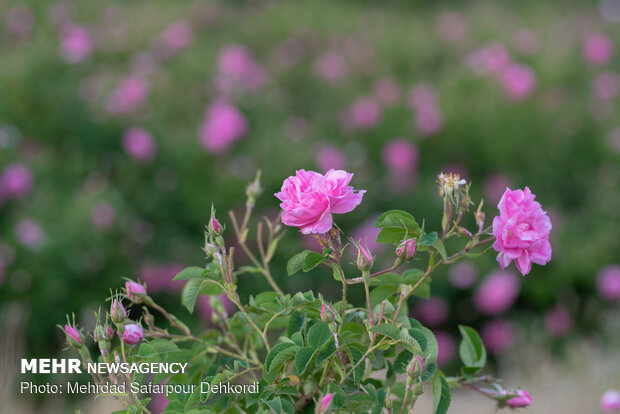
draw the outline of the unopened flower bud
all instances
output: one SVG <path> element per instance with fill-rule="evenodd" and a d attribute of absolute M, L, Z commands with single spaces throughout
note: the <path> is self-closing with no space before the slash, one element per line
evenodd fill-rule
<path fill-rule="evenodd" d="M 418 376 L 422 373 L 423 369 L 424 359 L 419 354 L 418 356 L 412 359 L 407 368 L 407 373 L 410 378 L 414 378 Z"/>
<path fill-rule="evenodd" d="M 616 412 L 620 411 L 620 392 L 616 390 L 608 390 L 601 396 L 600 403 L 600 407 L 602 411 L 607 413 Z"/>
<path fill-rule="evenodd" d="M 64 325 L 64 331 L 66 339 L 68 345 L 74 348 L 80 348 L 82 343 L 82 334 L 75 328 L 69 325 Z"/>
<path fill-rule="evenodd" d="M 484 200 L 481 200 L 481 201 L 474 215 L 475 215 L 475 220 L 480 232 L 484 228 L 485 218 L 485 214 L 486 213 L 482 212 L 482 207 L 484 203 Z"/>
<path fill-rule="evenodd" d="M 373 265 L 373 258 L 370 252 L 367 247 L 364 247 L 360 244 L 356 244 L 358 250 L 357 255 L 357 259 L 356 263 L 359 270 L 363 271 L 367 271 L 371 269 Z"/>
<path fill-rule="evenodd" d="M 262 191 L 260 184 L 260 177 L 261 173 L 259 169 L 255 178 L 246 188 L 247 204 L 249 207 L 253 207 L 257 198 L 261 195 Z"/>
<path fill-rule="evenodd" d="M 470 239 L 473 239 L 473 236 L 470 231 L 463 227 L 459 226 L 460 227 L 457 227 L 458 234 L 464 237 L 466 237 Z"/>
<path fill-rule="evenodd" d="M 333 396 L 333 393 L 328 393 L 330 394 L 327 394 L 321 399 L 319 404 L 318 411 L 319 414 L 328 413 L 331 408 Z"/>
<path fill-rule="evenodd" d="M 121 323 L 126 321 L 127 317 L 127 313 L 121 302 L 117 299 L 113 299 L 110 310 L 110 316 L 113 321 L 117 323 Z"/>
<path fill-rule="evenodd" d="M 506 401 L 507 405 L 513 408 L 517 408 L 530 406 L 532 402 L 532 398 L 528 392 L 524 390 L 517 390 L 516 396 Z"/>
<path fill-rule="evenodd" d="M 143 338 L 143 329 L 140 325 L 136 324 L 127 324 L 124 331 L 123 336 L 123 341 L 128 344 L 132 345 L 141 342 Z"/>
<path fill-rule="evenodd" d="M 146 294 L 146 288 L 144 285 L 131 281 L 126 281 L 125 284 L 125 289 L 127 294 L 127 298 L 129 298 L 133 303 L 138 303 L 142 300 L 142 296 Z"/>
<path fill-rule="evenodd" d="M 405 240 L 397 247 L 396 252 L 397 257 L 404 261 L 409 261 L 414 257 L 416 250 L 416 241 L 413 237 Z"/>
<path fill-rule="evenodd" d="M 107 340 L 107 334 L 103 326 L 99 324 L 97 324 L 94 330 L 93 335 L 93 339 L 97 342 L 105 340 Z"/>
<path fill-rule="evenodd" d="M 224 228 L 220 222 L 219 222 L 215 216 L 215 210 L 212 204 L 211 212 L 211 216 L 209 221 L 208 228 L 209 234 L 213 237 L 217 237 L 221 236 L 224 230 Z"/>

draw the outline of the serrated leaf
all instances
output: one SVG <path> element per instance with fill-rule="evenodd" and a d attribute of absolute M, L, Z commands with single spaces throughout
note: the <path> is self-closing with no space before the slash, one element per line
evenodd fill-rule
<path fill-rule="evenodd" d="M 149 345 L 159 354 L 175 352 L 180 352 L 181 350 L 176 344 L 168 340 L 160 339 L 149 342 Z"/>
<path fill-rule="evenodd" d="M 437 238 L 437 234 L 436 232 L 432 232 L 430 233 L 425 233 L 421 235 L 416 245 L 417 247 L 426 246 L 431 246 L 436 242 Z"/>
<path fill-rule="evenodd" d="M 429 329 L 424 327 L 420 325 L 419 327 L 409 329 L 410 335 L 419 343 L 422 350 L 422 353 L 426 360 L 430 362 L 435 362 L 437 358 L 438 350 L 438 345 L 435 337 L 433 333 Z"/>
<path fill-rule="evenodd" d="M 274 356 L 270 362 L 269 369 L 268 373 L 264 376 L 265 382 L 272 383 L 279 371 L 285 363 L 293 359 L 300 348 L 293 343 L 292 342 L 291 346 L 283 349 Z"/>
<path fill-rule="evenodd" d="M 202 282 L 202 279 L 190 279 L 186 284 L 182 291 L 181 300 L 182 303 L 190 313 L 193 313 L 194 308 L 197 296 L 198 296 Z"/>
<path fill-rule="evenodd" d="M 301 347 L 295 356 L 294 362 L 297 374 L 301 375 L 305 372 L 308 365 L 313 355 L 314 355 L 315 349 L 310 347 Z"/>
<path fill-rule="evenodd" d="M 290 339 L 293 334 L 300 331 L 305 321 L 306 315 L 300 312 L 294 312 L 290 317 L 287 326 L 287 335 Z"/>
<path fill-rule="evenodd" d="M 433 414 L 446 414 L 450 405 L 451 399 L 450 389 L 448 384 L 445 378 L 441 372 L 437 372 L 433 378 L 432 385 L 432 390 L 434 398 L 433 410 Z"/>
<path fill-rule="evenodd" d="M 182 270 L 172 279 L 176 281 L 180 280 L 203 279 L 203 273 L 206 270 L 203 268 L 193 266 L 191 267 L 187 267 Z"/>
<path fill-rule="evenodd" d="M 310 251 L 306 250 L 293 256 L 287 263 L 287 271 L 288 277 L 296 273 L 301 270 L 302 270 L 304 261 L 306 256 Z"/>
<path fill-rule="evenodd" d="M 318 367 L 327 359 L 336 352 L 336 346 L 333 337 L 328 341 L 318 350 L 315 365 Z"/>
<path fill-rule="evenodd" d="M 405 373 L 408 365 L 413 357 L 413 353 L 405 350 L 398 355 L 394 361 L 393 365 L 393 369 L 395 373 L 401 374 Z"/>
<path fill-rule="evenodd" d="M 321 321 L 318 321 L 310 328 L 307 335 L 307 339 L 308 345 L 315 349 L 319 348 L 326 342 L 327 342 L 332 335 L 330 330 L 327 324 Z"/>
<path fill-rule="evenodd" d="M 382 229 L 377 237 L 377 243 L 391 243 L 400 241 L 407 237 L 417 237 L 421 231 L 419 226 L 414 217 L 410 214 L 401 210 L 392 210 L 382 214 L 375 222 L 375 227 Z"/>
<path fill-rule="evenodd" d="M 302 267 L 303 272 L 307 272 L 313 269 L 326 260 L 326 257 L 317 252 L 311 251 L 305 256 Z"/>

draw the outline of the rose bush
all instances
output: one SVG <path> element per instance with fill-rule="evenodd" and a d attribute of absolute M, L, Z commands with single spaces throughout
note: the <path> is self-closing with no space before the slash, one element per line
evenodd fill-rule
<path fill-rule="evenodd" d="M 295 176 L 288 177 L 276 197 L 282 201 L 282 216 L 258 222 L 255 252 L 250 249 L 247 238 L 252 210 L 260 193 L 259 176 L 248 186 L 246 210 L 241 222 L 231 210 L 229 217 L 237 242 L 230 247 L 223 236 L 226 229 L 213 210 L 205 234 L 206 266 L 185 268 L 174 279 L 186 282 L 180 300 L 189 313 L 194 312 L 199 297 L 208 296 L 212 326 L 204 331 L 194 333 L 180 319 L 155 302 L 144 285 L 128 280 L 122 293 L 113 294 L 109 314 L 97 314 L 97 325 L 92 335 L 98 344 L 100 361 L 144 362 L 188 360 L 189 371 L 172 376 L 156 375 L 152 382 L 187 385 L 258 382 L 258 393 L 216 395 L 197 387 L 193 392 L 169 394 L 165 413 L 297 413 L 410 413 L 420 395 L 430 389 L 434 399 L 434 414 L 445 414 L 450 406 L 452 388 L 472 389 L 494 400 L 499 407 L 522 408 L 532 404 L 529 391 L 504 387 L 500 381 L 483 372 L 488 355 L 478 332 L 461 324 L 459 354 L 462 364 L 460 371 L 448 375 L 438 368 L 438 357 L 442 349 L 434 333 L 417 320 L 408 316 L 409 300 L 413 296 L 429 298 L 432 273 L 440 266 L 453 264 L 464 258 L 484 254 L 491 246 L 500 248 L 500 266 L 505 267 L 512 258 L 524 274 L 530 271 L 529 260 L 543 264 L 537 246 L 546 242 L 552 225 L 529 190 L 505 191 L 492 227 L 486 227 L 482 204 L 473 213 L 477 228 L 469 231 L 462 222 L 471 207 L 470 184 L 455 174 L 440 174 L 437 181 L 443 202 L 442 229 L 428 232 L 409 212 L 393 209 L 380 215 L 374 225 L 379 230 L 376 243 L 393 244 L 393 265 L 374 271 L 375 259 L 367 244 L 351 239 L 347 242 L 331 216 L 353 211 L 364 195 L 349 185 L 353 175 L 345 171 L 331 170 L 324 175 L 312 171 L 298 170 Z M 270 262 L 284 232 L 280 222 L 299 228 L 302 234 L 313 234 L 322 250 L 306 250 L 292 257 L 286 266 L 289 277 L 321 266 L 333 274 L 334 284 L 341 286 L 341 300 L 331 303 L 319 292 L 284 293 L 271 277 Z M 253 274 L 263 274 L 274 290 L 258 292 L 242 304 L 237 287 Z M 74 323 L 63 326 L 69 347 L 78 349 L 84 363 L 92 361 L 84 336 Z M 116 397 L 126 405 L 128 413 L 147 412 L 152 395 L 130 393 Z M 366 301 L 363 307 L 349 301 L 348 286 L 363 283 Z M 351 276 L 344 262 L 346 249 L 355 249 L 358 276 Z M 253 265 L 238 267 L 234 261 L 236 248 L 241 248 L 249 257 Z M 139 374 L 111 378 L 114 383 L 150 381 Z M 490 284 L 491 295 L 502 294 L 505 284 L 502 280 Z M 223 297 L 234 304 L 235 310 L 226 307 Z M 546 264 L 552 251 L 543 248 Z M 114 325 L 118 334 L 118 342 L 110 325 Z M 105 381 L 93 374 L 94 382 Z M 128 313 L 122 301 L 132 307 Z"/>

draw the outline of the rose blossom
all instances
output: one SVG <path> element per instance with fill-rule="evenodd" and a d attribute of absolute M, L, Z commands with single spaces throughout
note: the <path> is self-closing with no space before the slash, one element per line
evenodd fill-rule
<path fill-rule="evenodd" d="M 529 97 L 534 91 L 536 87 L 536 76 L 534 71 L 530 68 L 524 65 L 512 64 L 500 74 L 500 82 L 505 92 L 512 101 L 521 101 Z"/>
<path fill-rule="evenodd" d="M 602 34 L 598 33 L 595 33 L 588 35 L 584 44 L 582 52 L 585 60 L 592 64 L 599 65 L 605 64 L 610 59 L 613 52 L 613 45 L 609 38 Z"/>
<path fill-rule="evenodd" d="M 519 282 L 515 275 L 506 271 L 497 271 L 488 275 L 476 291 L 474 295 L 474 303 L 477 309 L 481 312 L 488 315 L 496 315 L 501 314 L 510 308 L 516 299 L 519 291 Z"/>
<path fill-rule="evenodd" d="M 620 301 L 620 265 L 614 264 L 605 267 L 601 269 L 597 278 L 597 287 L 600 295 L 606 300 L 611 302 Z"/>
<path fill-rule="evenodd" d="M 510 322 L 503 320 L 496 320 L 488 322 L 484 325 L 481 334 L 484 344 L 489 351 L 495 354 L 501 354 L 513 345 L 515 338 L 514 326 Z"/>
<path fill-rule="evenodd" d="M 615 412 L 620 411 L 620 392 L 616 390 L 608 390 L 601 396 L 600 403 L 600 407 L 602 411 L 607 412 Z"/>
<path fill-rule="evenodd" d="M 76 63 L 81 61 L 88 57 L 92 51 L 93 47 L 91 36 L 86 28 L 82 26 L 74 24 L 68 24 L 63 27 L 61 32 L 62 36 L 60 48 L 63 58 L 70 63 Z"/>
<path fill-rule="evenodd" d="M 143 338 L 143 329 L 140 325 L 136 324 L 125 324 L 125 330 L 123 334 L 123 341 L 128 344 L 132 345 L 141 342 Z"/>
<path fill-rule="evenodd" d="M 32 173 L 27 165 L 19 163 L 14 163 L 5 167 L 0 177 L 0 191 L 2 191 L 7 198 L 21 198 L 30 192 L 32 188 Z"/>
<path fill-rule="evenodd" d="M 493 221 L 493 233 L 496 239 L 492 247 L 498 252 L 497 259 L 501 268 L 505 268 L 514 260 L 518 270 L 525 276 L 530 272 L 532 262 L 541 265 L 546 264 L 551 258 L 552 250 L 549 241 L 549 236 L 552 226 L 550 219 L 539 203 L 535 201 L 535 196 L 527 186 L 524 190 L 511 190 L 507 187 L 498 205 L 500 215 L 495 217 Z"/>
<path fill-rule="evenodd" d="M 374 99 L 367 97 L 363 97 L 356 100 L 347 111 L 348 113 L 346 117 L 347 125 L 353 129 L 360 130 L 370 129 L 376 126 L 381 121 L 381 108 Z"/>
<path fill-rule="evenodd" d="M 216 84 L 219 90 L 224 93 L 233 92 L 239 88 L 250 91 L 257 91 L 266 83 L 267 77 L 262 66 L 255 61 L 246 47 L 241 45 L 229 45 L 223 49 L 218 58 L 218 75 L 216 79 Z"/>
<path fill-rule="evenodd" d="M 155 142 L 151 134 L 147 131 L 138 127 L 132 127 L 125 131 L 122 143 L 124 151 L 130 156 L 136 160 L 142 162 L 146 162 L 150 161 L 155 157 L 156 151 L 156 147 Z"/>
<path fill-rule="evenodd" d="M 300 227 L 303 234 L 322 234 L 330 230 L 332 226 L 332 213 L 337 214 L 346 213 L 351 211 L 360 204 L 365 190 L 355 191 L 352 186 L 348 185 L 354 175 L 343 170 L 330 170 L 324 175 L 311 171 L 302 170 L 297 170 L 295 176 L 288 177 L 284 182 L 280 192 L 274 195 L 283 202 L 279 205 L 283 209 L 282 222 L 286 225 Z"/>
<path fill-rule="evenodd" d="M 180 50 L 188 46 L 193 41 L 193 30 L 191 25 L 185 21 L 177 21 L 172 23 L 159 35 L 158 42 L 160 42 L 164 50 L 166 57 L 171 56 Z"/>
<path fill-rule="evenodd" d="M 130 75 L 122 80 L 120 84 L 113 91 L 109 96 L 106 103 L 106 108 L 109 113 L 113 115 L 119 115 L 133 112 L 139 108 L 146 100 L 148 96 L 149 86 L 145 79 L 136 75 Z"/>
<path fill-rule="evenodd" d="M 216 102 L 208 108 L 207 107 L 205 121 L 200 132 L 200 140 L 203 147 L 207 152 L 215 154 L 223 152 L 229 148 L 232 144 L 247 134 L 248 128 L 247 121 L 241 112 L 233 106 L 225 102 Z"/>
<path fill-rule="evenodd" d="M 532 401 L 531 395 L 527 391 L 523 390 L 519 390 L 516 392 L 518 396 L 512 398 L 506 401 L 506 404 L 513 408 L 517 408 L 530 406 Z"/>

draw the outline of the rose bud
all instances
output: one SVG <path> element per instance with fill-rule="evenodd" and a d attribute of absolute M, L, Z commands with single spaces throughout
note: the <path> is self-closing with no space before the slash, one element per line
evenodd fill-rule
<path fill-rule="evenodd" d="M 127 313 L 125 309 L 120 301 L 116 299 L 115 298 L 112 302 L 110 310 L 110 316 L 113 321 L 117 323 L 122 323 L 123 321 L 124 323 L 127 318 Z"/>
<path fill-rule="evenodd" d="M 401 260 L 405 261 L 409 261 L 414 257 L 416 250 L 416 240 L 413 238 L 404 240 L 396 249 L 396 254 Z"/>
<path fill-rule="evenodd" d="M 223 232 L 223 228 L 219 221 L 215 218 L 211 218 L 209 222 L 209 230 L 212 236 L 217 237 L 215 236 L 220 236 Z"/>
<path fill-rule="evenodd" d="M 106 338 L 111 341 L 114 336 L 114 331 L 108 324 L 106 331 L 108 337 Z"/>
<path fill-rule="evenodd" d="M 357 261 L 356 261 L 358 269 L 362 271 L 367 271 L 371 269 L 373 265 L 373 258 L 367 247 L 364 247 L 359 244 L 355 244 L 358 250 L 357 257 Z"/>
<path fill-rule="evenodd" d="M 333 397 L 333 393 L 329 393 L 324 396 L 321 400 L 319 404 L 318 411 L 319 414 L 327 413 L 329 409 L 330 410 Z"/>
<path fill-rule="evenodd" d="M 524 390 L 519 390 L 516 392 L 517 396 L 510 399 L 506 401 L 507 405 L 513 408 L 517 408 L 530 406 L 532 402 L 532 398 L 528 392 Z"/>
<path fill-rule="evenodd" d="M 143 329 L 140 325 L 136 324 L 127 324 L 124 331 L 123 336 L 123 341 L 128 344 L 132 345 L 141 342 L 143 338 Z"/>
<path fill-rule="evenodd" d="M 608 390 L 601 396 L 600 403 L 600 407 L 602 411 L 607 413 L 611 412 L 620 411 L 620 392 L 616 390 Z"/>
<path fill-rule="evenodd" d="M 141 299 L 141 296 L 146 294 L 146 289 L 144 285 L 132 281 L 128 281 L 124 283 L 127 296 L 131 301 L 135 303 L 139 303 Z"/>
<path fill-rule="evenodd" d="M 80 348 L 82 343 L 82 336 L 80 332 L 75 328 L 69 325 L 64 325 L 64 331 L 68 345 L 74 348 Z"/>

